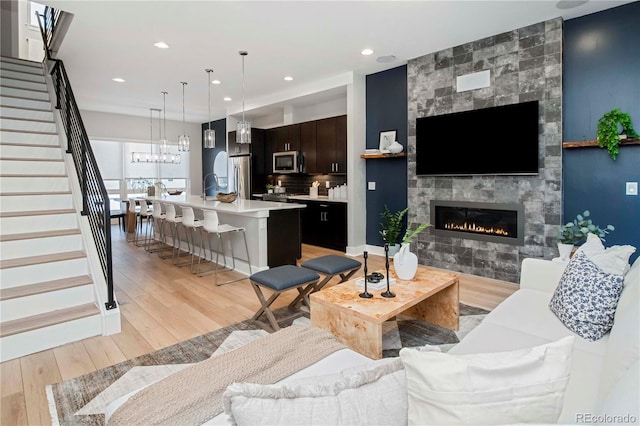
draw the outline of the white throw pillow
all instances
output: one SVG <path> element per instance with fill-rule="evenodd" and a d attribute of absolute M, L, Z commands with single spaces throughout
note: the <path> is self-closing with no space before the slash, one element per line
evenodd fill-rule
<path fill-rule="evenodd" d="M 405 375 L 402 363 L 399 358 L 381 360 L 357 370 L 351 369 L 347 372 L 327 377 L 311 378 L 272 385 L 262 385 L 247 383 L 235 383 L 229 386 L 223 395 L 223 406 L 233 424 L 242 425 L 325 425 L 352 424 L 401 425 L 407 423 L 407 391 Z"/>
<path fill-rule="evenodd" d="M 630 245 L 618 245 L 605 248 L 600 238 L 594 234 L 588 233 L 586 242 L 575 252 L 577 253 L 582 252 L 603 271 L 611 274 L 624 275 L 629 269 L 629 259 L 636 249 Z"/>
<path fill-rule="evenodd" d="M 549 304 L 550 309 L 567 328 L 589 341 L 595 341 L 603 337 L 612 327 L 617 306 L 623 287 L 623 276 L 604 272 L 581 251 L 574 255 L 567 266 Z"/>
<path fill-rule="evenodd" d="M 574 337 L 568 336 L 555 342 L 531 348 L 507 352 L 460 355 L 432 352 L 422 352 L 405 348 L 399 352 L 406 371 L 408 395 L 408 425 L 447 424 L 462 424 L 466 425 L 520 423 L 556 423 L 560 415 L 564 394 L 569 378 Z"/>

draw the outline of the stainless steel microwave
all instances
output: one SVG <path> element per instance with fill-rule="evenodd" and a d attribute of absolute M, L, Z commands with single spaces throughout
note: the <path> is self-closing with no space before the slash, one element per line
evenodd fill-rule
<path fill-rule="evenodd" d="M 273 155 L 273 173 L 278 174 L 294 173 L 298 173 L 302 172 L 302 153 L 298 151 L 287 151 L 283 152 L 275 152 Z"/>

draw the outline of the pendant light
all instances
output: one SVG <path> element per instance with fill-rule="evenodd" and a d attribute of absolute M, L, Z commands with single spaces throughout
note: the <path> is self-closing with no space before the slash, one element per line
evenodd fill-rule
<path fill-rule="evenodd" d="M 245 120 L 245 111 L 244 86 L 245 74 L 244 67 L 245 57 L 249 54 L 245 51 L 240 51 L 239 53 L 242 58 L 242 121 L 238 122 L 237 125 L 236 142 L 239 144 L 244 144 L 251 143 L 251 127 L 249 122 Z"/>
<path fill-rule="evenodd" d="M 164 94 L 163 95 L 163 112 L 164 134 L 164 138 L 161 131 L 160 136 L 160 154 L 165 156 L 168 152 L 168 142 L 166 138 L 166 94 L 168 94 L 168 92 L 164 91 L 160 93 Z"/>
<path fill-rule="evenodd" d="M 208 129 L 204 131 L 204 135 L 203 146 L 206 149 L 210 149 L 215 148 L 215 130 L 211 130 L 211 78 L 210 76 L 213 71 L 212 69 L 204 69 L 207 74 L 208 98 Z"/>
<path fill-rule="evenodd" d="M 189 137 L 186 133 L 185 126 L 185 86 L 189 83 L 185 82 L 180 82 L 182 85 L 182 100 L 183 118 L 182 122 L 183 126 L 183 134 L 179 136 L 178 141 L 178 151 L 188 152 L 190 149 L 190 142 Z"/>
<path fill-rule="evenodd" d="M 131 163 L 155 163 L 176 164 L 180 164 L 181 160 L 180 155 L 159 154 L 153 152 L 153 113 L 157 112 L 158 114 L 159 134 L 161 134 L 161 127 L 162 123 L 161 116 L 162 109 L 150 108 L 150 152 L 131 152 Z"/>

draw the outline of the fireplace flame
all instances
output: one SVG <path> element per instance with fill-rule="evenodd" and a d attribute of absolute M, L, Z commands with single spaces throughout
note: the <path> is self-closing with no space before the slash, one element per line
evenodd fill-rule
<path fill-rule="evenodd" d="M 464 224 L 448 223 L 444 224 L 444 229 L 448 230 L 457 231 L 463 231 L 470 232 L 503 236 L 510 236 L 507 230 L 503 228 L 489 227 L 482 226 L 472 222 L 465 222 Z"/>

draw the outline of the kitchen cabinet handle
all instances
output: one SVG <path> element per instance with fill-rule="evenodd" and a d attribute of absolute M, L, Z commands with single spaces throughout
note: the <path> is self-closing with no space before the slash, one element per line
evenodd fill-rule
<path fill-rule="evenodd" d="M 330 206 L 326 204 L 320 204 L 319 206 L 322 207 L 327 208 Z"/>
<path fill-rule="evenodd" d="M 335 171 L 338 172 L 339 170 L 339 163 L 335 163 Z"/>

